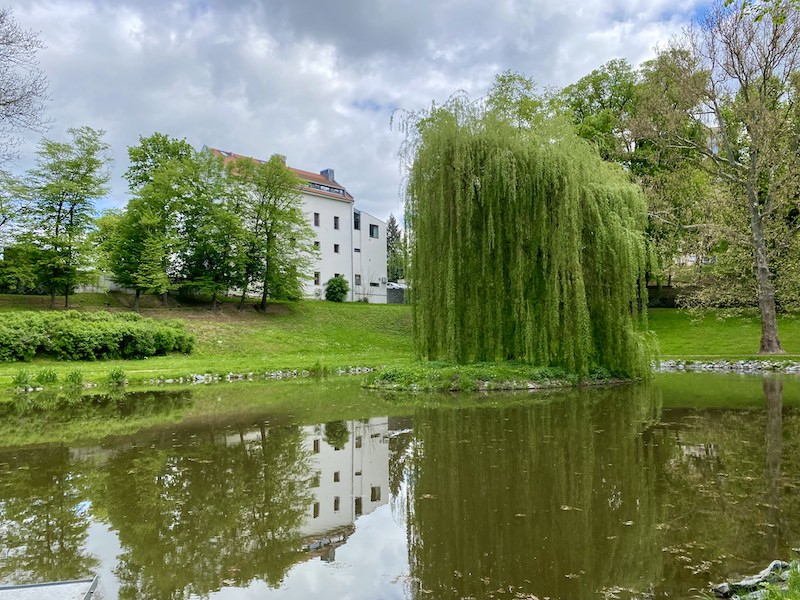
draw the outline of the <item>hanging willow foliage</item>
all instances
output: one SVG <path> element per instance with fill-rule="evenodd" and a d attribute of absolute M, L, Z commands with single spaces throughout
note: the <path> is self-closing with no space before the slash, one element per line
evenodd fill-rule
<path fill-rule="evenodd" d="M 649 371 L 650 354 L 642 332 L 646 329 L 646 311 L 638 309 L 645 294 L 646 248 L 643 233 L 646 222 L 646 205 L 642 194 L 619 167 L 603 162 L 592 148 L 556 119 L 543 119 L 536 126 L 521 126 L 469 102 L 464 96 L 455 96 L 446 104 L 409 117 L 405 124 L 409 165 L 405 216 L 412 247 L 410 270 L 416 346 L 420 355 L 429 359 L 444 359 L 460 363 L 511 360 L 537 365 L 560 366 L 582 375 L 599 366 L 619 375 L 642 377 Z"/>

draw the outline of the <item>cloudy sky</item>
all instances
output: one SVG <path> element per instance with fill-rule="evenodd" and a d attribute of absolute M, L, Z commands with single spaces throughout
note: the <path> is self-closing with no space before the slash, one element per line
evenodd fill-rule
<path fill-rule="evenodd" d="M 568 85 L 612 58 L 624 57 L 635 65 L 652 56 L 654 47 L 678 33 L 707 0 L 411 0 L 20 0 L 12 5 L 13 17 L 23 28 L 35 30 L 47 47 L 39 53 L 41 67 L 50 80 L 49 138 L 63 139 L 67 128 L 85 125 L 105 130 L 115 160 L 111 195 L 100 207 L 123 206 L 128 197 L 121 176 L 127 165 L 127 147 L 155 131 L 186 139 L 197 148 L 207 145 L 263 159 L 275 153 L 286 154 L 289 165 L 314 172 L 333 167 L 337 180 L 355 196 L 357 206 L 381 218 L 402 212 L 398 150 L 403 136 L 389 125 L 395 109 L 418 110 L 463 88 L 474 98 L 485 94 L 495 74 L 508 69 L 527 74 L 542 88 Z M 28 135 L 11 170 L 19 173 L 31 165 L 39 134 Z"/>

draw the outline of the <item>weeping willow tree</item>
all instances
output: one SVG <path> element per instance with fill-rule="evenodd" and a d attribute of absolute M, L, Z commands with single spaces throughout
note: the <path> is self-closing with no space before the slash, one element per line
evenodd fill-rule
<path fill-rule="evenodd" d="M 640 378 L 649 371 L 649 350 L 645 342 L 646 314 L 642 306 L 647 254 L 643 233 L 646 223 L 646 205 L 642 194 L 619 167 L 603 162 L 592 147 L 578 138 L 566 124 L 529 109 L 525 114 L 497 108 L 499 102 L 475 103 L 458 94 L 443 105 L 405 117 L 404 128 L 407 138 L 404 154 L 408 160 L 406 220 L 412 246 L 410 270 L 416 347 L 422 357 L 463 363 L 514 360 L 537 365 L 560 366 L 582 375 L 599 366 L 617 374 Z"/>

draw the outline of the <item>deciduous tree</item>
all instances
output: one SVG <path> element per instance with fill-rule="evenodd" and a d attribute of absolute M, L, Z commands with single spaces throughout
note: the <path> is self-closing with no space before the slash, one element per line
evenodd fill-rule
<path fill-rule="evenodd" d="M 648 119 L 640 125 L 640 135 L 667 149 L 684 154 L 681 158 L 712 174 L 730 206 L 719 211 L 713 225 L 729 248 L 744 247 L 750 252 L 754 295 L 760 310 L 762 331 L 760 353 L 782 353 L 776 318 L 776 267 L 780 255 L 793 246 L 800 226 L 795 220 L 798 213 L 798 157 L 796 106 L 800 60 L 800 13 L 785 2 L 774 2 L 771 9 L 758 15 L 748 8 L 748 3 L 736 2 L 729 7 L 718 4 L 709 9 L 704 20 L 656 58 L 646 72 L 652 91 L 644 100 L 640 114 Z"/>
<path fill-rule="evenodd" d="M 51 294 L 51 309 L 55 304 L 56 292 L 61 291 L 65 298 L 65 307 L 69 307 L 69 296 L 74 286 L 88 280 L 93 249 L 89 243 L 89 234 L 93 227 L 95 212 L 94 201 L 106 195 L 110 164 L 109 147 L 102 139 L 104 132 L 87 127 L 68 129 L 71 140 L 66 142 L 43 139 L 37 152 L 36 166 L 28 171 L 21 184 L 19 191 L 31 207 L 26 217 L 26 225 L 32 241 L 38 252 L 37 269 L 41 281 Z"/>

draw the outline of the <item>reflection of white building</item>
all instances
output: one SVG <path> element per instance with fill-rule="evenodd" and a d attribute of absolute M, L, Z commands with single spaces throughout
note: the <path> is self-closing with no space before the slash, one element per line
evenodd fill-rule
<path fill-rule="evenodd" d="M 350 421 L 345 423 L 349 435 L 344 447 L 337 450 L 325 441 L 325 426 L 321 425 L 304 427 L 305 449 L 311 454 L 312 484 L 311 490 L 314 498 L 302 530 L 304 537 L 314 539 L 352 526 L 358 516 L 367 514 L 389 501 L 389 439 L 388 418 L 375 418 L 363 421 Z"/>

